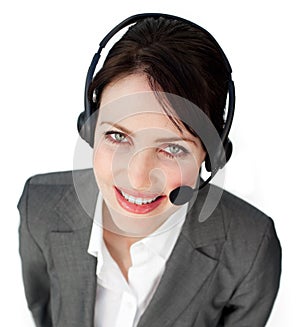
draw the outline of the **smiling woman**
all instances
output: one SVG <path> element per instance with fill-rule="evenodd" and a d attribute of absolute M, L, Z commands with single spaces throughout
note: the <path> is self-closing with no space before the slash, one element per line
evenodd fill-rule
<path fill-rule="evenodd" d="M 229 62 L 215 39 L 202 28 L 181 18 L 162 14 L 145 14 L 131 17 L 118 25 L 103 39 L 88 72 L 85 92 L 86 108 L 77 121 L 81 137 L 93 148 L 93 169 L 37 175 L 28 180 L 19 203 L 21 217 L 20 234 L 20 248 L 26 297 L 37 326 L 75 327 L 92 326 L 152 327 L 159 326 L 188 327 L 192 326 L 215 327 L 265 326 L 278 291 L 281 269 L 281 249 L 272 220 L 253 206 L 208 182 L 230 159 L 232 146 L 228 136 L 233 118 L 234 104 L 234 89 Z M 111 49 L 100 71 L 93 76 L 102 49 L 114 34 L 129 25 L 129 29 Z M 205 182 L 199 177 L 203 166 L 212 175 Z M 203 219 L 202 213 L 207 202 L 211 204 L 212 211 Z M 182 189 L 192 191 L 177 201 Z"/>

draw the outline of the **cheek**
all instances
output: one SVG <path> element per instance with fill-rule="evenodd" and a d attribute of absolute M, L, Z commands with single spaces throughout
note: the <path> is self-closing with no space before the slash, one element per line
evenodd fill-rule
<path fill-rule="evenodd" d="M 98 185 L 103 187 L 103 185 L 109 186 L 118 184 L 122 185 L 122 181 L 126 180 L 128 167 L 131 155 L 129 151 L 126 154 L 126 151 L 119 151 L 106 144 L 103 142 L 94 150 L 93 159 L 93 167 L 94 171 L 97 181 Z"/>
<path fill-rule="evenodd" d="M 185 185 L 193 187 L 195 186 L 199 173 L 200 166 L 196 163 L 192 164 L 190 162 L 188 163 L 182 163 L 177 165 L 176 168 L 172 169 L 173 170 L 167 169 L 165 171 L 165 175 L 167 178 L 167 187 L 168 191 L 172 190 L 180 186 Z"/>
<path fill-rule="evenodd" d="M 93 159 L 93 167 L 94 171 L 97 181 L 98 185 L 102 185 L 102 184 L 107 182 L 112 179 L 112 167 L 113 153 L 107 149 L 103 146 L 99 146 L 94 150 Z"/>
<path fill-rule="evenodd" d="M 168 180 L 169 190 L 174 189 L 180 186 L 185 185 L 194 188 L 199 178 L 200 170 L 202 164 L 205 158 L 205 152 L 199 143 L 199 147 L 196 149 L 193 148 L 189 149 L 190 154 L 184 158 L 178 158 L 175 165 L 173 165 L 174 169 L 171 173 L 169 172 L 168 176 Z"/>

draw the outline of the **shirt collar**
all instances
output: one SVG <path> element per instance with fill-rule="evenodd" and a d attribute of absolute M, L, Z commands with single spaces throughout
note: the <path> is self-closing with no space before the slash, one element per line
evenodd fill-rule
<path fill-rule="evenodd" d="M 98 265 L 103 263 L 103 251 L 102 247 L 104 246 L 103 238 L 102 221 L 102 208 L 103 198 L 100 192 L 99 191 L 94 213 L 93 224 L 91 231 L 89 244 L 87 252 L 92 255 L 96 257 L 98 257 Z"/>

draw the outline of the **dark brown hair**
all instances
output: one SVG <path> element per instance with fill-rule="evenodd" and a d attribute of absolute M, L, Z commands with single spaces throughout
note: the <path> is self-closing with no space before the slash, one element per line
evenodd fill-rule
<path fill-rule="evenodd" d="M 93 95 L 97 95 L 93 111 L 99 108 L 103 89 L 112 81 L 130 74 L 143 73 L 148 77 L 150 88 L 155 91 L 161 91 L 177 95 L 188 100 L 197 106 L 209 117 L 220 135 L 224 124 L 224 112 L 230 74 L 226 65 L 224 56 L 213 38 L 207 33 L 187 23 L 176 20 L 159 17 L 160 18 L 146 18 L 131 26 L 119 41 L 115 43 L 109 52 L 103 66 L 93 79 L 89 89 L 89 98 L 92 102 Z"/>

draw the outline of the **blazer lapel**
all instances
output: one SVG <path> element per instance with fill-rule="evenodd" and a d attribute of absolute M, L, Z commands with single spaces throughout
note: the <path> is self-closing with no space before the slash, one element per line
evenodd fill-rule
<path fill-rule="evenodd" d="M 165 271 L 157 289 L 147 308 L 139 321 L 138 327 L 155 326 L 172 326 L 178 317 L 187 307 L 195 295 L 201 291 L 203 295 L 202 298 L 204 301 L 206 291 L 210 283 L 207 282 L 218 264 L 218 260 L 225 238 L 225 231 L 222 214 L 220 208 L 216 209 L 209 219 L 200 223 L 197 219 L 205 197 L 202 191 L 194 207 L 189 211 L 181 233 L 166 265 Z"/>
<path fill-rule="evenodd" d="M 89 183 L 87 185 L 88 190 L 85 197 L 90 201 L 84 204 L 78 201 L 78 193 L 71 186 L 66 192 L 55 208 L 55 210 L 65 223 L 63 229 L 53 230 L 50 234 L 51 255 L 53 259 L 54 267 L 54 274 L 57 276 L 59 288 L 58 292 L 60 299 L 57 299 L 60 304 L 57 310 L 59 311 L 56 326 L 94 326 L 94 309 L 97 283 L 96 278 L 96 266 L 97 262 L 96 258 L 87 253 L 93 219 L 93 213 L 97 197 L 97 191 L 90 189 Z M 69 228 L 66 228 L 66 223 Z"/>

